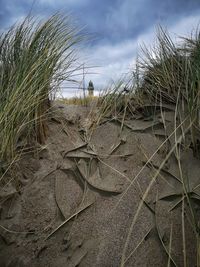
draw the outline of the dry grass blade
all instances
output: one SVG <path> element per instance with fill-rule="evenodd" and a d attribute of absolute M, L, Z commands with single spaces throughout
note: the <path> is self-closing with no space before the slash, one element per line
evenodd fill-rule
<path fill-rule="evenodd" d="M 129 256 L 126 257 L 125 262 L 126 263 L 137 250 L 146 239 L 152 230 L 152 228 L 150 228 L 140 241 L 135 248 L 129 255 Z"/>
<path fill-rule="evenodd" d="M 187 264 L 187 258 L 186 247 L 186 243 L 185 228 L 185 209 L 184 200 L 183 198 L 182 205 L 182 217 L 181 215 L 182 219 L 182 234 L 183 250 L 183 257 L 184 267 L 185 267 L 189 266 Z"/>
<path fill-rule="evenodd" d="M 35 234 L 35 231 L 17 231 L 11 230 L 1 225 L 0 224 L 0 228 L 1 228 L 5 231 L 12 234 Z"/>
<path fill-rule="evenodd" d="M 167 248 L 163 241 L 162 236 L 160 232 L 159 227 L 158 227 L 156 218 L 155 216 L 156 226 L 156 227 L 159 239 L 165 251 L 168 256 L 168 264 L 170 267 L 171 261 L 175 267 L 178 267 L 176 263 L 172 257 L 171 255 L 171 251 L 172 235 L 172 224 L 171 226 L 170 237 L 170 241 L 169 248 Z"/>
<path fill-rule="evenodd" d="M 173 235 L 173 224 L 171 224 L 170 233 L 169 248 L 168 252 L 169 250 L 168 254 L 169 253 L 168 259 L 168 263 L 167 267 L 170 267 L 171 261 L 171 255 L 172 241 L 173 237 L 172 239 Z"/>
<path fill-rule="evenodd" d="M 54 230 L 45 238 L 47 239 L 49 238 L 54 234 L 68 222 L 78 215 L 80 213 L 91 206 L 93 203 L 91 203 L 87 204 L 88 205 L 82 207 L 76 212 L 67 219 Z"/>

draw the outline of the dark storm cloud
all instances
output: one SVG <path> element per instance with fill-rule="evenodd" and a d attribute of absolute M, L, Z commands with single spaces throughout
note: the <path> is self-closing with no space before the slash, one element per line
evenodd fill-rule
<path fill-rule="evenodd" d="M 100 40 L 117 42 L 123 38 L 133 38 L 144 32 L 153 25 L 157 23 L 163 23 L 167 25 L 171 25 L 177 20 L 186 15 L 191 15 L 189 14 L 200 12 L 200 4 L 199 0 L 149 0 L 87 0 L 38 0 L 34 1 L 26 0 L 0 0 L 0 27 L 4 28 L 15 22 L 19 18 L 27 15 L 33 4 L 32 13 L 36 15 L 46 16 L 60 10 L 64 13 L 72 12 L 79 21 L 80 24 L 86 26 L 88 31 L 91 33 L 96 34 L 96 37 Z"/>
<path fill-rule="evenodd" d="M 152 44 L 155 33 L 155 25 L 160 24 L 168 27 L 170 31 L 174 32 L 181 35 L 190 32 L 200 21 L 200 0 L 0 0 L 0 32 L 19 20 L 22 20 L 31 10 L 31 14 L 43 18 L 59 11 L 65 14 L 71 13 L 80 27 L 85 26 L 86 31 L 94 37 L 88 48 L 80 50 L 85 52 L 86 56 L 90 60 L 91 64 L 101 66 L 100 71 L 101 75 L 93 77 L 95 84 L 100 86 L 105 85 L 109 77 L 114 79 L 119 77 L 123 72 L 127 72 L 130 66 L 134 63 L 134 59 L 138 50 L 138 44 L 145 42 L 147 45 Z M 87 62 L 84 58 L 83 62 Z"/>
<path fill-rule="evenodd" d="M 159 23 L 169 26 L 173 24 L 182 17 L 198 12 L 200 12 L 200 2 L 197 0 L 159 0 L 127 0 L 123 1 L 118 1 L 117 9 L 112 7 L 107 15 L 106 27 L 110 32 L 112 31 L 113 38 L 118 39 L 125 37 L 133 38 L 136 37 L 143 32 L 147 30 L 154 25 Z"/>

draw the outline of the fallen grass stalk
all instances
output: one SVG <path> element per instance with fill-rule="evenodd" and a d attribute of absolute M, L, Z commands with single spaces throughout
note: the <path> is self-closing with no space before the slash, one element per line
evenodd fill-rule
<path fill-rule="evenodd" d="M 85 206 L 81 208 L 72 215 L 62 223 L 54 230 L 45 238 L 45 240 L 49 238 L 54 234 L 62 227 L 68 222 L 75 217 L 80 213 L 91 206 L 93 203 L 90 203 Z"/>
<path fill-rule="evenodd" d="M 185 210 L 184 200 L 183 198 L 182 205 L 181 217 L 182 219 L 182 235 L 183 251 L 183 257 L 184 267 L 185 267 L 189 266 L 187 264 L 186 247 L 186 243 L 185 228 L 185 214 L 184 216 Z"/>
<path fill-rule="evenodd" d="M 5 231 L 12 234 L 35 234 L 35 231 L 17 231 L 11 230 L 1 225 L 0 224 L 0 228 L 1 228 Z"/>
<path fill-rule="evenodd" d="M 135 248 L 129 255 L 129 256 L 126 257 L 125 262 L 126 263 L 137 250 L 145 240 L 150 233 L 152 229 L 152 226 L 143 237 L 143 239 L 142 237 L 140 241 Z"/>
<path fill-rule="evenodd" d="M 175 267 L 178 267 L 176 263 L 172 257 L 171 255 L 171 251 L 172 235 L 172 225 L 171 223 L 170 239 L 170 244 L 168 249 L 163 241 L 162 236 L 162 235 L 158 226 L 156 213 L 155 215 L 155 223 L 158 236 L 163 248 L 164 248 L 164 250 L 166 253 L 168 257 L 168 264 L 170 264 L 172 262 Z M 157 199 L 156 202 L 157 204 Z"/>
<path fill-rule="evenodd" d="M 172 239 L 173 235 L 173 223 L 171 223 L 170 231 L 170 235 L 169 248 L 168 254 L 169 252 L 169 254 L 167 267 L 170 267 L 171 261 L 171 257 L 172 243 L 173 237 Z"/>

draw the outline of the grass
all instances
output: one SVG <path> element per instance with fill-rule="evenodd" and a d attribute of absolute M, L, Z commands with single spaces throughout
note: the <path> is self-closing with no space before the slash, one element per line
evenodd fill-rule
<path fill-rule="evenodd" d="M 104 98 L 99 114 L 99 121 L 106 116 L 115 117 L 135 115 L 143 109 L 146 104 L 154 106 L 161 106 L 165 104 L 177 106 L 177 115 L 180 122 L 189 114 L 189 122 L 193 121 L 190 130 L 190 136 L 192 143 L 194 154 L 199 157 L 198 144 L 199 129 L 200 87 L 200 35 L 197 30 L 195 35 L 190 38 L 182 38 L 181 46 L 179 43 L 174 43 L 167 32 L 159 27 L 157 37 L 157 43 L 152 49 L 142 48 L 142 56 L 137 59 L 136 67 L 135 68 L 127 80 L 122 79 L 112 87 Z M 126 88 L 126 92 L 124 91 L 124 87 Z"/>
<path fill-rule="evenodd" d="M 28 144 L 34 140 L 40 143 L 44 143 L 48 129 L 46 121 L 48 113 L 50 109 L 50 100 L 58 89 L 63 80 L 69 79 L 71 75 L 78 67 L 76 62 L 77 54 L 76 46 L 83 38 L 82 34 L 73 24 L 69 16 L 64 16 L 56 14 L 45 21 L 36 21 L 32 18 L 28 17 L 20 24 L 15 25 L 0 36 L 0 99 L 1 103 L 0 110 L 0 161 L 1 165 L 11 162 L 19 156 L 24 151 L 17 148 L 21 143 Z"/>
<path fill-rule="evenodd" d="M 190 129 L 192 143 L 195 155 L 198 156 L 198 142 L 199 126 L 200 90 L 200 63 L 199 59 L 200 49 L 200 36 L 198 32 L 190 38 L 184 38 L 184 43 L 180 45 L 174 43 L 168 34 L 162 29 L 160 29 L 158 35 L 158 45 L 153 50 L 153 57 L 152 55 L 152 51 L 145 50 L 146 58 L 140 66 L 144 69 L 142 89 L 146 96 L 152 100 L 153 102 L 177 104 L 177 114 L 181 122 L 188 113 L 189 115 L 189 120 L 193 122 Z"/>
<path fill-rule="evenodd" d="M 140 62 L 140 67 L 142 74 L 142 78 L 140 82 L 141 86 L 138 91 L 140 90 L 140 96 L 143 100 L 148 99 L 149 103 L 157 104 L 161 107 L 160 111 L 162 114 L 162 106 L 165 104 L 175 106 L 173 126 L 173 131 L 174 145 L 172 145 L 163 162 L 152 179 L 152 181 L 158 178 L 164 163 L 174 154 L 177 160 L 177 164 L 183 189 L 182 208 L 182 218 L 183 248 L 186 248 L 185 223 L 188 215 L 185 210 L 185 202 L 189 207 L 191 224 L 197 240 L 197 253 L 199 248 L 199 231 L 197 218 L 193 206 L 194 202 L 189 193 L 187 188 L 189 181 L 192 177 L 186 177 L 183 172 L 182 159 L 183 153 L 187 153 L 188 149 L 192 148 L 194 157 L 199 158 L 200 153 L 198 144 L 199 140 L 199 114 L 200 78 L 199 74 L 200 64 L 199 57 L 200 49 L 199 45 L 200 37 L 199 33 L 187 39 L 183 39 L 184 41 L 181 45 L 174 43 L 167 32 L 160 28 L 157 37 L 157 43 L 153 50 L 143 49 L 144 55 Z M 124 266 L 125 256 L 131 233 L 141 208 L 142 202 L 141 202 L 135 215 L 124 247 L 121 266 Z M 184 266 L 187 266 L 188 258 L 187 260 L 186 250 L 183 250 L 183 258 Z M 145 199 L 149 191 L 154 183 L 150 183 L 143 197 Z M 181 135 L 178 134 L 178 128 L 181 128 Z M 197 254 L 197 266 L 199 266 L 199 259 Z"/>
<path fill-rule="evenodd" d="M 127 82 L 123 79 L 113 86 L 104 98 L 98 113 L 95 128 L 106 117 L 111 120 L 116 119 L 121 122 L 121 128 L 123 128 L 124 121 L 127 119 L 135 118 L 139 115 L 147 119 L 154 119 L 158 117 L 162 118 L 163 127 L 166 129 L 168 123 L 165 119 L 164 114 L 164 106 L 174 110 L 174 118 L 171 122 L 172 130 L 168 135 L 161 145 L 158 150 L 170 143 L 166 152 L 165 158 L 159 168 L 155 170 L 155 174 L 143 195 L 136 212 L 133 216 L 133 220 L 129 230 L 125 244 L 122 252 L 121 267 L 124 267 L 128 257 L 127 252 L 131 235 L 144 203 L 144 202 L 155 182 L 160 177 L 162 168 L 169 159 L 175 156 L 181 184 L 182 184 L 182 198 L 176 203 L 182 203 L 181 208 L 182 236 L 183 258 L 184 267 L 189 261 L 186 254 L 186 247 L 187 239 L 185 231 L 185 221 L 189 221 L 196 236 L 195 244 L 196 242 L 197 256 L 196 261 L 198 267 L 200 262 L 199 255 L 199 226 L 197 214 L 194 208 L 195 201 L 188 189 L 189 181 L 194 177 L 188 177 L 183 171 L 182 156 L 192 150 L 194 158 L 200 159 L 200 122 L 199 118 L 200 100 L 200 33 L 198 29 L 195 34 L 187 38 L 181 38 L 181 43 L 175 43 L 167 32 L 160 27 L 157 34 L 157 43 L 150 49 L 142 48 L 142 56 L 138 57 L 136 65 Z M 155 156 L 157 152 L 156 150 L 148 160 L 145 165 L 133 179 L 131 183 L 122 195 L 115 208 L 117 207 L 139 176 L 144 170 Z M 168 257 L 168 267 L 172 262 L 174 263 L 171 247 L 173 243 L 173 238 L 170 234 L 170 245 L 169 249 L 165 246 L 163 247 Z M 186 207 L 189 207 L 189 212 L 186 212 Z M 124 91 L 124 85 L 125 83 L 126 91 Z M 163 246 L 163 241 L 159 238 Z M 172 144 L 170 140 L 173 140 Z"/>

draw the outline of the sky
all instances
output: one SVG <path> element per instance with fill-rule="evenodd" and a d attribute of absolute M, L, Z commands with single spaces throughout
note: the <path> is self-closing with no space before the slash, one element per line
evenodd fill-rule
<path fill-rule="evenodd" d="M 167 28 L 174 38 L 182 35 L 187 36 L 195 29 L 200 22 L 200 0 L 33 0 L 0 0 L 0 31 L 5 30 L 14 23 L 23 19 L 31 10 L 32 14 L 40 18 L 45 18 L 59 11 L 65 14 L 71 13 L 77 25 L 84 29 L 90 35 L 90 41 L 80 50 L 80 60 L 88 66 L 99 66 L 91 71 L 97 74 L 86 74 L 86 83 L 91 79 L 94 83 L 95 88 L 100 89 L 106 86 L 108 82 L 117 80 L 125 73 L 129 72 L 133 67 L 138 52 L 140 52 L 140 46 L 144 44 L 148 46 L 154 44 L 155 38 L 156 26 L 159 24 Z"/>

